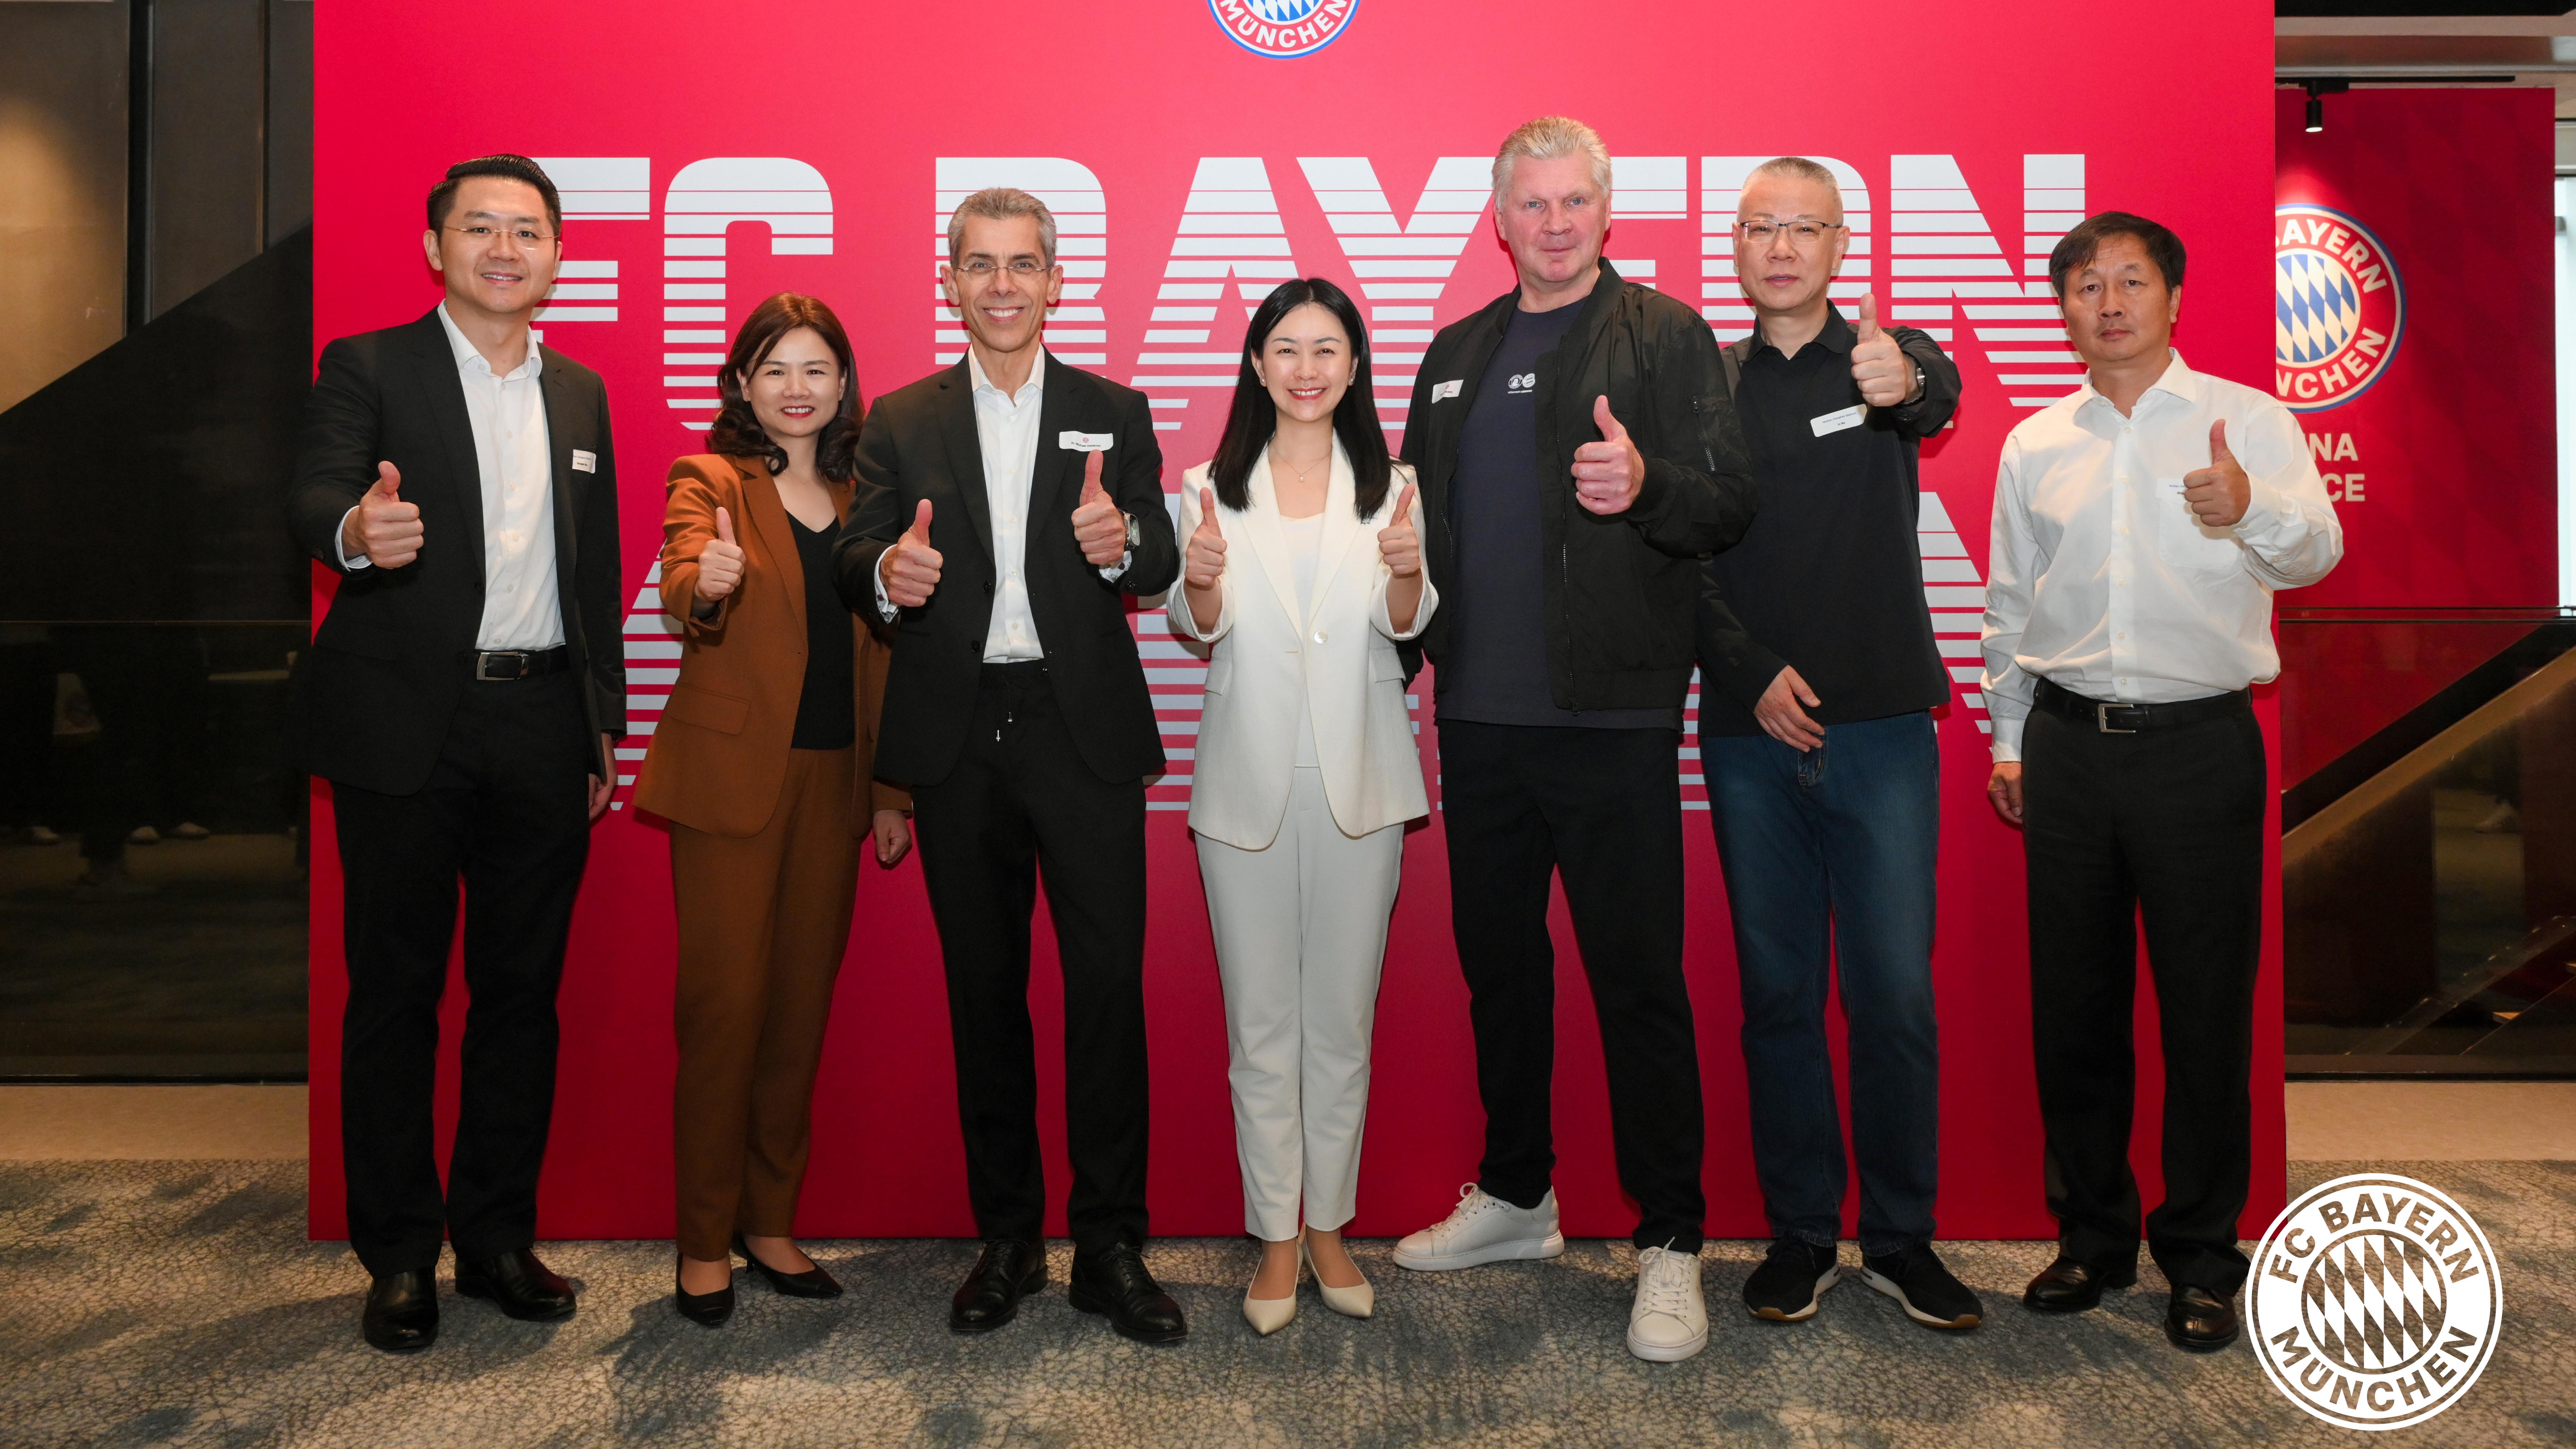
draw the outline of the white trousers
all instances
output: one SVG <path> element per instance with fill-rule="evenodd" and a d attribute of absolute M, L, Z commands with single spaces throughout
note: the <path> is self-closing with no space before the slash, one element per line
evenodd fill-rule
<path fill-rule="evenodd" d="M 1394 824 L 1353 840 L 1338 829 L 1328 807 L 1319 769 L 1297 768 L 1280 833 L 1266 849 L 1251 851 L 1196 837 L 1226 1005 L 1232 1090 L 1248 1232 L 1270 1242 L 1298 1236 L 1301 1199 L 1307 1225 L 1336 1230 L 1353 1216 L 1365 1115 L 1373 1021 L 1388 923 L 1399 880 L 1403 826 Z"/>

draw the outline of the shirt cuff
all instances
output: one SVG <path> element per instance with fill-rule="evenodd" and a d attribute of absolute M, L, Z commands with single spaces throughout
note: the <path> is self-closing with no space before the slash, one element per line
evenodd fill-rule
<path fill-rule="evenodd" d="M 881 567 L 883 556 L 881 552 L 878 566 L 872 569 L 874 600 L 881 619 L 890 623 L 897 619 L 899 611 L 889 598 Z"/>
<path fill-rule="evenodd" d="M 2028 707 L 2019 701 L 2004 699 L 1990 692 L 1987 696 L 1990 722 L 1992 726 L 1990 753 L 1994 763 L 2018 763 L 2022 757 L 2022 744 Z"/>
<path fill-rule="evenodd" d="M 1098 570 L 1100 577 L 1105 581 L 1116 582 L 1132 566 L 1133 554 L 1131 550 L 1122 553 L 1118 562 L 1113 566 L 1103 567 Z"/>
<path fill-rule="evenodd" d="M 2245 513 L 2231 529 L 2231 533 L 2241 541 L 2254 543 L 2286 519 L 2289 512 L 2279 491 L 2263 481 L 2248 474 L 2249 494 Z"/>
<path fill-rule="evenodd" d="M 340 566 L 344 572 L 352 572 L 372 567 L 372 561 L 362 553 L 353 560 L 347 553 L 345 547 L 346 526 L 350 516 L 358 512 L 358 507 L 353 505 L 344 515 L 335 529 L 333 537 L 335 550 Z"/>

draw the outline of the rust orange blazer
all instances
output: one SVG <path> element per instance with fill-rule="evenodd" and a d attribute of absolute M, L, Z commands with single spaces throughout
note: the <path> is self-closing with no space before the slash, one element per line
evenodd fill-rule
<path fill-rule="evenodd" d="M 768 469 L 760 460 L 710 454 L 680 457 L 669 472 L 659 588 L 665 612 L 684 626 L 681 668 L 639 774 L 635 806 L 709 834 L 746 838 L 765 827 L 778 806 L 803 681 L 806 647 L 805 584 L 791 523 Z M 889 652 L 862 620 L 854 620 L 857 771 L 850 823 L 853 835 L 869 834 L 875 809 L 911 809 L 908 793 L 870 778 Z M 714 537 L 717 508 L 727 509 L 745 559 L 742 581 L 707 620 L 691 616 L 698 554 Z M 854 487 L 828 483 L 837 515 L 846 520 Z"/>

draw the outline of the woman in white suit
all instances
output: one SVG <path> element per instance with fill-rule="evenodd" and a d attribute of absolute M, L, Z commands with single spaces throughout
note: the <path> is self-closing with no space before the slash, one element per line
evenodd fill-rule
<path fill-rule="evenodd" d="M 1283 283 L 1251 318 L 1238 386 L 1216 458 L 1187 472 L 1179 525 L 1186 544 L 1183 582 L 1167 604 L 1174 630 L 1211 646 L 1190 807 L 1223 983 L 1247 1229 L 1265 1244 L 1243 1311 L 1265 1336 L 1294 1319 L 1301 1261 L 1310 1262 L 1327 1306 L 1367 1318 L 1374 1295 L 1340 1239 L 1354 1210 L 1374 1011 L 1390 911 L 1397 891 L 1404 824 L 1428 811 L 1396 641 L 1416 637 L 1438 604 L 1422 569 L 1415 484 L 1390 456 L 1375 414 L 1364 328 L 1354 303 L 1329 280 Z"/>

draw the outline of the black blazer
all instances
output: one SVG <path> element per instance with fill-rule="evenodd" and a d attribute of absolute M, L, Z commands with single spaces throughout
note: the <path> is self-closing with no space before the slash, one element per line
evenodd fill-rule
<path fill-rule="evenodd" d="M 1167 763 L 1122 594 L 1157 594 L 1176 581 L 1180 559 L 1161 481 L 1161 457 L 1145 395 L 1048 355 L 1045 370 L 1023 566 L 1032 610 L 1056 700 L 1084 762 L 1103 780 L 1117 782 L 1162 773 Z M 857 450 L 857 493 L 835 553 L 840 596 L 863 618 L 876 618 L 875 573 L 880 556 L 912 524 L 919 499 L 933 504 L 931 543 L 943 556 L 942 579 L 927 604 L 899 615 L 875 758 L 877 778 L 904 785 L 936 785 L 956 764 L 975 702 L 996 584 L 990 515 L 968 365 L 963 362 L 877 399 L 867 415 Z M 1126 574 L 1111 582 L 1083 558 L 1069 520 L 1081 492 L 1085 454 L 1059 445 L 1064 431 L 1114 435 L 1101 480 L 1119 508 L 1134 517 L 1141 533 Z"/>
<path fill-rule="evenodd" d="M 322 352 L 288 504 L 289 526 L 303 549 L 344 576 L 312 644 L 296 661 L 288 730 L 291 756 L 309 773 L 386 794 L 412 794 L 426 784 L 469 674 L 484 601 L 484 526 L 478 457 L 461 382 L 446 331 L 434 311 L 411 324 L 334 340 Z M 561 614 L 592 734 L 623 735 L 625 715 L 616 476 L 606 392 L 598 375 L 546 345 L 540 379 L 553 462 L 552 499 Z M 401 473 L 400 497 L 420 508 L 425 538 L 417 559 L 401 568 L 340 570 L 336 543 L 342 518 L 376 480 L 378 461 L 391 461 Z M 594 469 L 575 471 L 574 451 L 592 454 Z M 595 769 L 613 779 L 613 765 L 603 757 Z"/>

